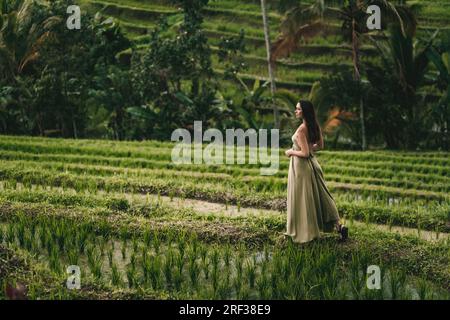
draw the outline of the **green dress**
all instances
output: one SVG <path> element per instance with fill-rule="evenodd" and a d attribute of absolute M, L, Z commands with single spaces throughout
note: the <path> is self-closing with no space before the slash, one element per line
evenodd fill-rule
<path fill-rule="evenodd" d="M 288 177 L 287 198 L 287 232 L 284 234 L 292 237 L 294 242 L 301 243 L 307 242 L 320 237 L 320 231 L 332 231 L 335 224 L 339 219 L 339 214 L 334 199 L 325 184 L 321 167 L 312 151 L 309 158 L 302 158 L 295 156 L 290 156 L 290 161 Z M 300 149 L 295 138 L 297 133 L 292 136 L 293 146 L 294 150 L 299 151 Z"/>

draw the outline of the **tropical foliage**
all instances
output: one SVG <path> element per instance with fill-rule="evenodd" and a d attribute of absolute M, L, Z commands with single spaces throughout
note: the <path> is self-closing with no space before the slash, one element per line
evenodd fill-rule
<path fill-rule="evenodd" d="M 332 146 L 338 147 L 344 143 L 347 147 L 382 146 L 390 148 L 448 148 L 448 31 L 430 31 L 426 35 L 420 30 L 419 7 L 380 1 L 281 1 L 276 5 L 267 1 L 266 34 L 274 34 L 276 17 L 273 13 L 275 7 L 283 17 L 279 22 L 280 31 L 271 48 L 270 64 L 274 66 L 275 91 L 269 78 L 249 77 L 250 73 L 267 71 L 267 57 L 260 59 L 249 50 L 252 45 L 246 32 L 256 34 L 254 29 L 245 24 L 237 34 L 225 33 L 218 38 L 211 39 L 210 23 L 205 19 L 208 9 L 227 5 L 205 1 L 170 1 L 166 5 L 181 9 L 167 16 L 161 15 L 146 35 L 134 38 L 127 29 L 127 25 L 94 10 L 83 10 L 81 31 L 68 30 L 65 25 L 69 1 L 2 0 L 0 26 L 0 133 L 71 137 L 96 137 L 118 139 L 167 139 L 175 128 L 192 129 L 193 120 L 201 120 L 208 126 L 224 130 L 228 127 L 273 128 L 280 124 L 282 143 L 290 144 L 290 133 L 297 124 L 292 113 L 300 94 L 287 88 L 280 79 L 292 71 L 315 80 L 308 87 L 310 98 L 316 102 L 319 116 Z M 335 36 L 337 22 L 344 49 L 352 59 L 345 63 L 329 63 L 295 60 L 299 51 L 313 48 L 305 42 Z M 365 25 L 367 5 L 380 4 L 384 16 L 382 32 L 369 32 Z M 320 77 L 310 73 L 311 66 L 328 70 Z M 260 62 L 264 62 L 262 69 L 254 69 Z M 264 35 L 262 20 L 259 35 Z"/>

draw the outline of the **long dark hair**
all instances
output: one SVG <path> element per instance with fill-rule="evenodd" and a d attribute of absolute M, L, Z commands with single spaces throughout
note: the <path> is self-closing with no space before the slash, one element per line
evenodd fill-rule
<path fill-rule="evenodd" d="M 300 100 L 299 102 L 302 110 L 303 118 L 307 125 L 308 135 L 308 139 L 310 143 L 316 143 L 320 140 L 321 136 L 321 132 L 320 127 L 317 120 L 313 104 L 309 101 L 305 100 Z"/>

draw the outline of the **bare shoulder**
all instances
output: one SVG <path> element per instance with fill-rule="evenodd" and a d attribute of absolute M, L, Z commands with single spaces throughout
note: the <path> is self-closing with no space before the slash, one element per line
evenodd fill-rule
<path fill-rule="evenodd" d="M 308 132 L 307 133 L 307 128 L 305 124 L 301 124 L 299 128 L 298 127 L 298 132 L 301 133 L 306 136 Z"/>
<path fill-rule="evenodd" d="M 306 137 L 308 136 L 307 129 L 306 125 L 302 124 L 301 124 L 297 131 L 297 140 L 299 144 L 300 144 L 302 140 L 306 140 L 306 142 L 308 138 Z"/>
<path fill-rule="evenodd" d="M 305 124 L 304 123 L 300 125 L 299 130 L 300 132 L 305 133 L 307 132 L 307 129 Z"/>

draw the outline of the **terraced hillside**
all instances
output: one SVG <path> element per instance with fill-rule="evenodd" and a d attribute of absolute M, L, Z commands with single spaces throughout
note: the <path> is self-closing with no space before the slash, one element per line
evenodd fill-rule
<path fill-rule="evenodd" d="M 12 280 L 27 285 L 29 298 L 186 298 L 355 299 L 420 299 L 449 298 L 450 228 L 450 157 L 446 152 L 421 153 L 407 152 L 319 152 L 318 157 L 341 215 L 350 226 L 350 241 L 338 244 L 336 234 L 329 234 L 307 246 L 298 247 L 281 236 L 286 226 L 285 203 L 288 159 L 280 154 L 280 170 L 275 176 L 261 176 L 257 165 L 176 165 L 171 162 L 172 143 L 157 142 L 120 142 L 93 140 L 72 140 L 0 136 L 0 281 Z M 83 274 L 81 290 L 67 290 L 62 284 L 67 276 L 65 270 L 68 265 L 80 265 Z M 379 265 L 383 271 L 383 290 L 368 290 L 365 285 L 366 269 L 370 265 Z M 426 241 L 421 233 L 432 235 Z M 414 235 L 408 235 L 406 230 L 415 230 Z"/>
<path fill-rule="evenodd" d="M 317 37 L 303 44 L 299 50 L 286 59 L 282 59 L 277 62 L 276 79 L 278 87 L 293 90 L 299 93 L 308 92 L 313 82 L 329 71 L 334 63 L 351 65 L 351 54 L 348 43 L 345 43 L 341 35 L 340 24 L 333 10 L 327 10 L 324 17 L 333 25 L 323 36 Z M 221 36 L 237 35 L 241 29 L 245 29 L 248 52 L 245 57 L 250 68 L 247 73 L 242 75 L 244 79 L 267 78 L 266 56 L 259 1 L 211 0 L 204 12 L 204 29 L 212 46 L 217 46 Z M 84 5 L 94 11 L 99 11 L 106 16 L 111 16 L 117 19 L 129 35 L 138 44 L 145 44 L 147 31 L 156 25 L 159 16 L 175 15 L 179 12 L 176 7 L 170 5 L 166 0 L 81 0 Z M 448 28 L 450 21 L 450 0 L 430 1 L 420 0 L 421 7 L 419 18 L 418 34 L 425 37 L 438 28 Z M 276 39 L 282 16 L 273 8 L 269 8 L 269 17 L 271 37 L 272 41 Z M 367 44 L 362 46 L 363 59 L 371 59 L 374 55 L 374 49 Z M 223 71 L 217 59 L 214 63 L 214 67 L 217 72 Z"/>

